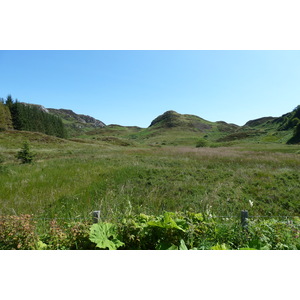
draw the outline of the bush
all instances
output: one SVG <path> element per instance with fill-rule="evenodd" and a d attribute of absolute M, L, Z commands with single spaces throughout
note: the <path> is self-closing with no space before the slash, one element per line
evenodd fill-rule
<path fill-rule="evenodd" d="M 49 222 L 49 227 L 46 233 L 41 236 L 41 239 L 46 246 L 50 250 L 74 250 L 95 249 L 94 244 L 90 241 L 89 236 L 90 224 L 81 222 L 73 222 L 60 224 L 54 219 Z"/>
<path fill-rule="evenodd" d="M 23 250 L 36 249 L 38 241 L 38 236 L 35 231 L 35 222 L 33 220 L 31 215 L 23 215 L 19 216 L 0 216 L 0 249 L 4 249 L 11 250 L 16 249 Z"/>
<path fill-rule="evenodd" d="M 285 223 L 279 221 L 275 219 L 270 219 L 259 221 L 255 220 L 249 222 L 249 239 L 248 244 L 250 248 L 253 248 L 265 250 L 295 250 L 299 249 L 300 245 L 299 233 L 300 233 L 299 227 L 299 223 L 297 220 L 291 221 Z"/>
<path fill-rule="evenodd" d="M 199 147 L 207 147 L 208 146 L 208 142 L 204 139 L 199 139 L 196 145 L 197 149 Z"/>

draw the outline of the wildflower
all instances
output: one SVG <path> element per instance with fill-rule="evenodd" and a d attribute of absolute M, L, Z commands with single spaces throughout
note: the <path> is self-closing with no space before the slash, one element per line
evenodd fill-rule
<path fill-rule="evenodd" d="M 252 208 L 253 206 L 253 201 L 249 200 L 249 203 Z"/>

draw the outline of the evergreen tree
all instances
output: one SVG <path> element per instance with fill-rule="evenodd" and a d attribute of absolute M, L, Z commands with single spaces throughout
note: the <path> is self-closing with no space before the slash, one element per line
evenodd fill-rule
<path fill-rule="evenodd" d="M 13 100 L 11 95 L 8 95 L 6 101 L 6 105 L 9 107 L 13 104 Z"/>
<path fill-rule="evenodd" d="M 26 163 L 30 163 L 32 162 L 35 155 L 30 150 L 29 144 L 28 142 L 24 142 L 22 149 L 17 153 L 16 157 L 20 160 L 22 161 L 20 162 L 24 164 Z"/>

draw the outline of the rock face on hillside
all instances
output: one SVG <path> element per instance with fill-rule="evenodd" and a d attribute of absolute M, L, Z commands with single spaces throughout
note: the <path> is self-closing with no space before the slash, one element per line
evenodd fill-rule
<path fill-rule="evenodd" d="M 48 108 L 49 113 L 55 114 L 63 119 L 70 121 L 73 121 L 81 123 L 90 125 L 96 128 L 98 127 L 102 127 L 106 126 L 104 123 L 90 116 L 81 114 L 77 114 L 72 111 L 73 110 L 63 109 L 56 109 Z"/>
<path fill-rule="evenodd" d="M 35 107 L 39 109 L 44 112 L 49 113 L 49 110 L 43 106 L 41 105 L 35 104 L 31 104 L 23 102 L 21 102 L 22 104 L 27 105 L 33 107 Z"/>

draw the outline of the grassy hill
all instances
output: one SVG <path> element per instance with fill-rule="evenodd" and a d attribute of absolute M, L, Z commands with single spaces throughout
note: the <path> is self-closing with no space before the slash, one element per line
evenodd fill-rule
<path fill-rule="evenodd" d="M 218 147 L 226 145 L 234 145 L 252 143 L 286 143 L 291 140 L 294 134 L 296 126 L 295 119 L 296 111 L 284 115 L 278 118 L 272 117 L 266 117 L 249 121 L 244 126 L 240 126 L 233 124 L 229 124 L 223 121 L 211 122 L 194 115 L 184 114 L 180 114 L 174 111 L 168 111 L 153 120 L 148 128 L 133 127 L 126 127 L 118 125 L 112 125 L 87 131 L 81 136 L 84 138 L 111 141 L 112 143 L 125 145 L 127 140 L 128 145 L 138 144 L 155 146 L 180 145 L 195 146 L 202 140 L 202 145 L 214 147 Z"/>
<path fill-rule="evenodd" d="M 300 138 L 293 139 L 297 125 L 300 121 L 299 121 L 298 117 L 300 117 L 300 108 L 299 106 L 291 112 L 276 118 L 272 117 L 266 117 L 254 120 L 249 121 L 243 126 L 234 134 L 228 135 L 220 141 L 232 141 L 241 140 L 245 139 L 248 143 L 249 141 L 256 142 L 266 143 L 270 142 L 277 143 L 300 143 Z"/>
<path fill-rule="evenodd" d="M 180 114 L 174 111 L 168 111 L 153 120 L 148 128 L 142 128 L 133 126 L 128 127 L 117 125 L 109 125 L 105 127 L 86 132 L 85 137 L 87 138 L 100 140 L 109 137 L 116 139 L 126 140 L 130 143 L 136 143 L 144 145 L 158 146 L 169 145 L 195 145 L 200 138 L 205 138 L 211 141 L 213 141 L 237 130 L 239 126 L 233 124 L 229 124 L 225 122 L 211 122 L 194 115 L 186 115 Z"/>

